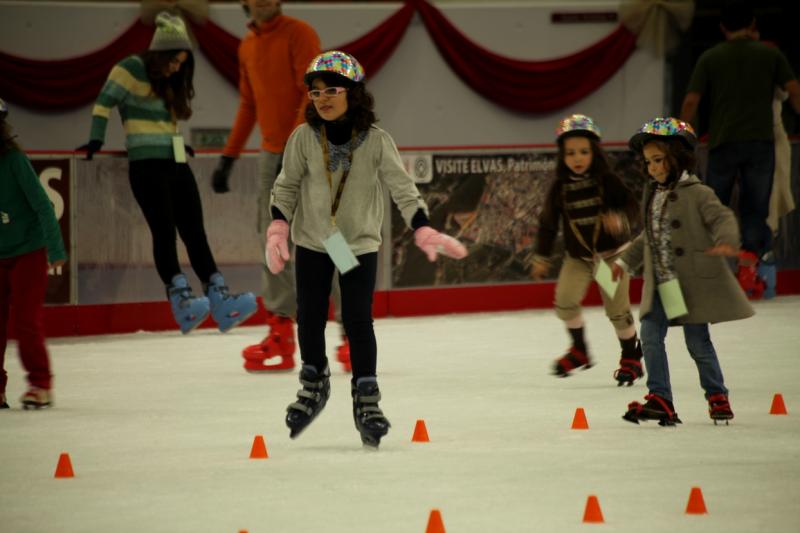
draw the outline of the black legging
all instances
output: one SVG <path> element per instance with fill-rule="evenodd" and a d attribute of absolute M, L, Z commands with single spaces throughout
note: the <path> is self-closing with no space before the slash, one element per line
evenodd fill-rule
<path fill-rule="evenodd" d="M 327 254 L 297 246 L 295 262 L 297 295 L 297 313 L 298 335 L 302 361 L 322 370 L 327 364 L 324 333 L 328 317 L 329 301 L 335 265 Z M 342 320 L 350 345 L 351 361 L 354 379 L 376 375 L 377 346 L 373 328 L 372 303 L 377 271 L 377 251 L 357 256 L 361 265 L 343 275 L 339 275 L 342 309 Z"/>
<path fill-rule="evenodd" d="M 129 165 L 129 179 L 134 196 L 144 215 L 151 233 L 153 244 L 153 255 L 158 273 L 165 285 L 169 285 L 175 275 L 181 272 L 176 245 L 176 229 L 185 245 L 191 264 L 200 281 L 207 284 L 211 275 L 217 272 L 217 267 L 208 243 L 204 228 L 201 200 L 195 179 L 189 166 L 164 159 L 132 160 Z"/>

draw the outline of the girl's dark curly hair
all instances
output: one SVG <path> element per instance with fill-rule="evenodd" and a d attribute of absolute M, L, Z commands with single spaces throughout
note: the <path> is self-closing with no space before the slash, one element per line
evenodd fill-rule
<path fill-rule="evenodd" d="M 696 159 L 693 151 L 688 149 L 684 143 L 678 138 L 672 138 L 664 137 L 662 138 L 656 138 L 646 141 L 643 145 L 653 144 L 661 150 L 664 154 L 669 170 L 667 183 L 672 183 L 678 180 L 685 170 L 691 174 L 696 174 Z M 642 163 L 645 175 L 650 175 L 647 171 L 647 167 L 642 153 Z"/>
<path fill-rule="evenodd" d="M 570 137 L 583 137 L 588 139 L 591 147 L 592 155 L 592 162 L 588 171 L 589 174 L 597 177 L 601 177 L 611 172 L 609 163 L 605 153 L 594 136 L 577 134 L 561 136 L 558 140 L 558 151 L 556 167 L 556 175 L 558 179 L 566 179 L 572 174 L 565 162 L 565 140 Z"/>
<path fill-rule="evenodd" d="M 328 87 L 339 86 L 347 88 L 347 110 L 345 114 L 346 119 L 352 121 L 356 131 L 366 131 L 377 121 L 374 111 L 374 99 L 363 82 L 356 83 L 336 74 L 330 73 L 318 76 Z M 325 121 L 318 113 L 312 100 L 306 106 L 305 115 L 307 123 L 317 130 Z M 309 89 L 313 88 L 310 84 L 313 80 L 309 80 Z"/>
<path fill-rule="evenodd" d="M 192 51 L 186 51 L 188 55 L 178 71 L 170 76 L 164 75 L 170 63 L 181 50 L 153 51 L 148 50 L 139 54 L 144 62 L 148 78 L 155 94 L 163 100 L 168 111 L 173 112 L 177 119 L 186 120 L 192 116 L 191 101 L 195 94 L 193 86 L 194 62 Z"/>

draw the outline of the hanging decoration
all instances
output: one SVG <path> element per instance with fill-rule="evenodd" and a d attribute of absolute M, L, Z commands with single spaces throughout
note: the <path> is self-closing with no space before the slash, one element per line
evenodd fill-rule
<path fill-rule="evenodd" d="M 426 0 L 406 0 L 401 8 L 383 22 L 356 40 L 336 47 L 358 57 L 368 73 L 368 80 L 374 78 L 402 40 L 414 14 L 418 12 L 435 45 L 452 70 L 472 89 L 498 105 L 518 112 L 531 113 L 552 112 L 578 101 L 599 88 L 625 63 L 635 49 L 637 36 L 622 24 L 598 42 L 573 54 L 552 60 L 524 61 L 501 56 L 478 45 L 454 26 L 439 9 Z M 238 48 L 240 39 L 208 19 L 208 0 L 142 0 L 141 18 L 105 48 L 84 56 L 63 60 L 34 60 L 0 52 L 0 93 L 7 101 L 41 111 L 63 111 L 89 104 L 94 101 L 113 65 L 126 56 L 147 49 L 154 28 L 145 24 L 161 9 L 176 10 L 187 18 L 199 48 L 213 66 L 234 86 L 238 86 Z M 631 20 L 651 20 L 665 10 L 681 20 L 677 27 L 683 27 L 687 11 L 677 6 L 692 3 L 685 0 L 637 0 L 642 8 L 640 15 L 628 17 L 629 23 L 645 32 L 652 32 L 649 22 L 632 24 Z"/>
<path fill-rule="evenodd" d="M 629 0 L 621 4 L 619 12 L 623 24 L 632 32 L 637 35 L 637 47 L 649 50 L 658 57 L 662 57 L 677 46 L 681 33 L 685 32 L 691 24 L 694 13 L 694 0 Z"/>

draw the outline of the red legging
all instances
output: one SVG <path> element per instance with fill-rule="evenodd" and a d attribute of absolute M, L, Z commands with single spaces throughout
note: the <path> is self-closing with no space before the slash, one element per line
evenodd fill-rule
<path fill-rule="evenodd" d="M 4 368 L 4 361 L 8 335 L 9 309 L 13 312 L 14 333 L 18 343 L 18 349 L 23 367 L 27 371 L 29 385 L 45 389 L 51 389 L 51 377 L 48 353 L 44 343 L 43 320 L 43 307 L 47 282 L 47 273 L 48 265 L 45 248 L 10 258 L 0 258 L 0 392 L 5 393 L 7 374 Z"/>

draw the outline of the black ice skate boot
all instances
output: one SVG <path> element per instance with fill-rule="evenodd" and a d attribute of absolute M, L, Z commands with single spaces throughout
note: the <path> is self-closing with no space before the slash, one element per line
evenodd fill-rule
<path fill-rule="evenodd" d="M 329 380 L 330 372 L 327 366 L 321 374 L 311 365 L 304 365 L 301 370 L 299 378 L 303 388 L 297 392 L 297 401 L 289 405 L 287 409 L 286 422 L 287 426 L 290 430 L 290 438 L 294 439 L 318 416 L 325 406 L 330 394 L 330 385 Z"/>
<path fill-rule="evenodd" d="M 590 359 L 586 350 L 582 350 L 573 345 L 569 349 L 566 354 L 555 362 L 554 367 L 553 374 L 559 377 L 568 377 L 573 370 L 580 369 L 585 370 L 592 367 L 593 363 Z"/>
<path fill-rule="evenodd" d="M 635 335 L 632 339 L 620 340 L 622 347 L 622 354 L 619 363 L 620 367 L 614 372 L 614 377 L 617 381 L 619 386 L 626 385 L 631 386 L 636 379 L 642 378 L 644 374 L 642 364 L 642 355 L 641 343 L 637 341 Z M 632 350 L 630 345 L 633 345 Z"/>
<path fill-rule="evenodd" d="M 351 392 L 353 400 L 353 413 L 355 425 L 361 436 L 362 444 L 375 448 L 379 446 L 381 438 L 387 434 L 391 425 L 382 412 L 377 403 L 382 399 L 377 382 L 373 379 L 366 379 L 362 378 L 359 384 L 352 382 Z"/>
<path fill-rule="evenodd" d="M 715 425 L 720 421 L 724 421 L 727 426 L 730 420 L 734 418 L 734 415 L 731 409 L 730 404 L 726 395 L 721 393 L 719 394 L 715 394 L 708 397 L 709 409 L 709 414 Z"/>
<path fill-rule="evenodd" d="M 629 403 L 627 412 L 623 415 L 623 419 L 633 423 L 639 424 L 639 420 L 658 420 L 659 425 L 664 426 L 673 426 L 677 423 L 683 423 L 678 417 L 671 402 L 653 393 L 644 396 L 647 401 L 644 405 L 637 402 Z"/>

